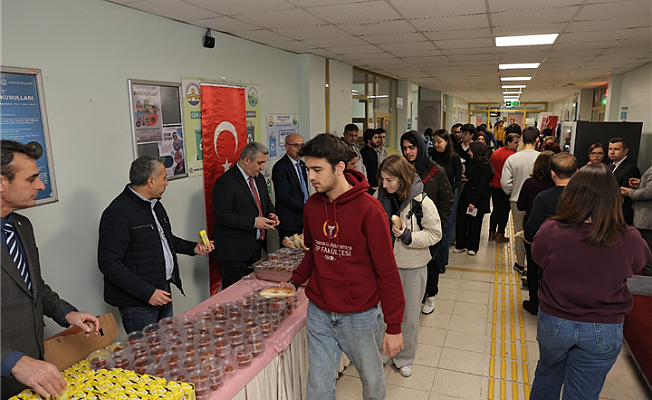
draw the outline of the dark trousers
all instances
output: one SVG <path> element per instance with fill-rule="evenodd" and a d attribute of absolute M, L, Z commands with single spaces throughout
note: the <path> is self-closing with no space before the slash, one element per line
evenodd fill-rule
<path fill-rule="evenodd" d="M 290 237 L 294 235 L 294 234 L 301 233 L 301 231 L 298 232 L 294 231 L 277 230 L 279 237 L 279 248 L 280 248 L 284 247 L 283 243 L 283 239 L 286 237 Z"/>
<path fill-rule="evenodd" d="M 149 305 L 137 306 L 119 307 L 119 311 L 121 316 L 123 326 L 127 334 L 136 331 L 140 331 L 147 325 L 158 322 L 160 319 L 173 316 L 173 306 L 171 301 L 165 305 L 156 307 Z M 169 282 L 166 287 L 166 291 L 171 293 Z"/>
<path fill-rule="evenodd" d="M 648 245 L 650 249 L 651 252 L 652 250 L 652 230 L 642 229 L 638 229 L 641 234 L 641 235 Z M 648 276 L 652 276 L 652 263 L 651 263 L 644 267 L 645 273 Z"/>
<path fill-rule="evenodd" d="M 478 213 L 476 217 L 466 214 L 469 204 L 459 204 L 457 212 L 457 219 L 456 223 L 457 229 L 457 236 L 456 249 L 463 249 L 472 250 L 477 252 L 479 249 L 481 231 L 484 214 L 478 211 Z"/>
<path fill-rule="evenodd" d="M 426 290 L 424 298 L 425 302 L 425 297 L 429 297 L 436 296 L 438 292 L 439 274 L 440 266 L 437 260 L 439 258 L 435 256 L 427 265 L 427 277 Z M 441 241 L 435 245 L 437 253 L 439 253 Z"/>
<path fill-rule="evenodd" d="M 490 187 L 490 192 L 493 203 L 493 210 L 490 217 L 489 231 L 504 234 L 506 226 L 508 221 L 510 209 L 509 196 L 500 188 Z"/>
<path fill-rule="evenodd" d="M 527 262 L 527 283 L 529 295 L 529 302 L 537 307 L 539 303 L 538 291 L 540 284 L 540 268 L 534 261 L 532 257 L 531 244 L 525 243 L 526 254 Z"/>
<path fill-rule="evenodd" d="M 253 254 L 249 260 L 244 262 L 238 261 L 219 260 L 222 279 L 222 291 L 238 281 L 243 277 L 253 272 L 252 264 L 261 259 L 262 241 L 257 239 Z"/>

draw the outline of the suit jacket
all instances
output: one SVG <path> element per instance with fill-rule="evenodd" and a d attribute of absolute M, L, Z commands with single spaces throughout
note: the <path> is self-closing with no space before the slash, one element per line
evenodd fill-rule
<path fill-rule="evenodd" d="M 272 178 L 274 186 L 277 214 L 279 218 L 280 222 L 278 229 L 284 231 L 299 233 L 303 230 L 303 221 L 304 195 L 296 168 L 296 163 L 287 154 L 275 163 L 272 172 Z M 300 160 L 301 170 L 307 190 L 308 183 L 305 163 Z"/>
<path fill-rule="evenodd" d="M 216 180 L 213 190 L 213 201 L 215 224 L 215 228 L 213 237 L 215 244 L 214 256 L 219 260 L 242 262 L 247 261 L 252 257 L 256 241 L 257 230 L 254 228 L 255 218 L 259 215 L 257 206 L 249 185 L 243 177 L 238 167 L 235 165 Z M 277 213 L 270 199 L 264 177 L 259 174 L 254 180 L 259 194 L 264 218 L 268 217 L 269 213 Z"/>
<path fill-rule="evenodd" d="M 64 327 L 65 322 L 63 318 L 68 311 L 74 310 L 73 306 L 59 297 L 43 280 L 41 275 L 38 251 L 31 222 L 26 217 L 13 213 L 13 222 L 14 228 L 23 248 L 28 265 L 32 288 L 31 292 L 27 287 L 7 249 L 1 245 L 1 322 L 1 354 L 3 362 L 12 351 L 17 351 L 36 359 L 43 359 L 44 353 L 43 339 L 44 331 L 44 315 L 48 316 Z M 1 380 L 2 392 L 2 400 L 6 399 L 21 391 L 26 387 L 10 376 L 6 377 L 2 376 Z"/>
<path fill-rule="evenodd" d="M 639 169 L 629 158 L 623 159 L 623 161 L 614 172 L 614 175 L 617 181 L 619 187 L 630 187 L 628 182 L 630 177 L 640 178 L 641 176 Z M 623 215 L 628 225 L 633 225 L 634 214 L 632 198 L 624 197 L 623 206 L 622 204 Z M 607 166 L 611 169 L 613 165 L 613 162 Z"/>

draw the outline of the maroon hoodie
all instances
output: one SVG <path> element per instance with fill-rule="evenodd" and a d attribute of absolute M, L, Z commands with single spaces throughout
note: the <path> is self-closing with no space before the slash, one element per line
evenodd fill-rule
<path fill-rule="evenodd" d="M 380 301 L 388 334 L 400 334 L 405 302 L 400 278 L 393 253 L 392 241 L 385 211 L 380 203 L 368 193 L 369 186 L 363 174 L 354 170 L 345 170 L 345 177 L 353 187 L 331 202 L 325 194 L 317 193 L 308 199 L 304 208 L 304 242 L 310 250 L 291 278 L 298 286 L 310 278 L 306 292 L 309 299 L 322 309 L 337 313 L 349 313 L 365 311 L 376 305 Z"/>

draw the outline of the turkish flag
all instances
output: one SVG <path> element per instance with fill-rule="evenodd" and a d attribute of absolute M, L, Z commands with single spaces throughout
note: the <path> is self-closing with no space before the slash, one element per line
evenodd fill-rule
<path fill-rule="evenodd" d="M 213 212 L 213 188 L 216 180 L 239 160 L 241 152 L 247 143 L 245 92 L 245 88 L 236 86 L 201 84 L 203 165 L 204 189 L 206 209 L 207 231 L 209 238 L 213 237 L 215 222 Z M 210 278 L 210 291 L 212 296 L 217 293 L 221 280 L 221 276 L 218 260 L 210 256 L 209 266 Z"/>

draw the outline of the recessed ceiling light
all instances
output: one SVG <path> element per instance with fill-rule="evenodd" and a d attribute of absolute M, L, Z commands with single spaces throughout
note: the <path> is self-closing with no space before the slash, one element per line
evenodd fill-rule
<path fill-rule="evenodd" d="M 523 92 L 503 92 L 503 95 L 519 95 Z"/>
<path fill-rule="evenodd" d="M 502 85 L 502 88 L 505 89 L 521 89 L 526 87 L 526 85 Z"/>
<path fill-rule="evenodd" d="M 511 64 L 499 64 L 499 69 L 535 69 L 539 67 L 541 63 L 515 63 Z"/>
<path fill-rule="evenodd" d="M 559 34 L 555 33 L 555 34 L 528 35 L 512 36 L 496 37 L 496 47 L 511 46 L 539 45 L 553 44 Z"/>
<path fill-rule="evenodd" d="M 527 81 L 531 80 L 531 77 L 501 77 L 501 81 Z"/>
<path fill-rule="evenodd" d="M 519 98 L 519 96 L 504 96 L 503 99 L 508 100 L 518 100 Z"/>

